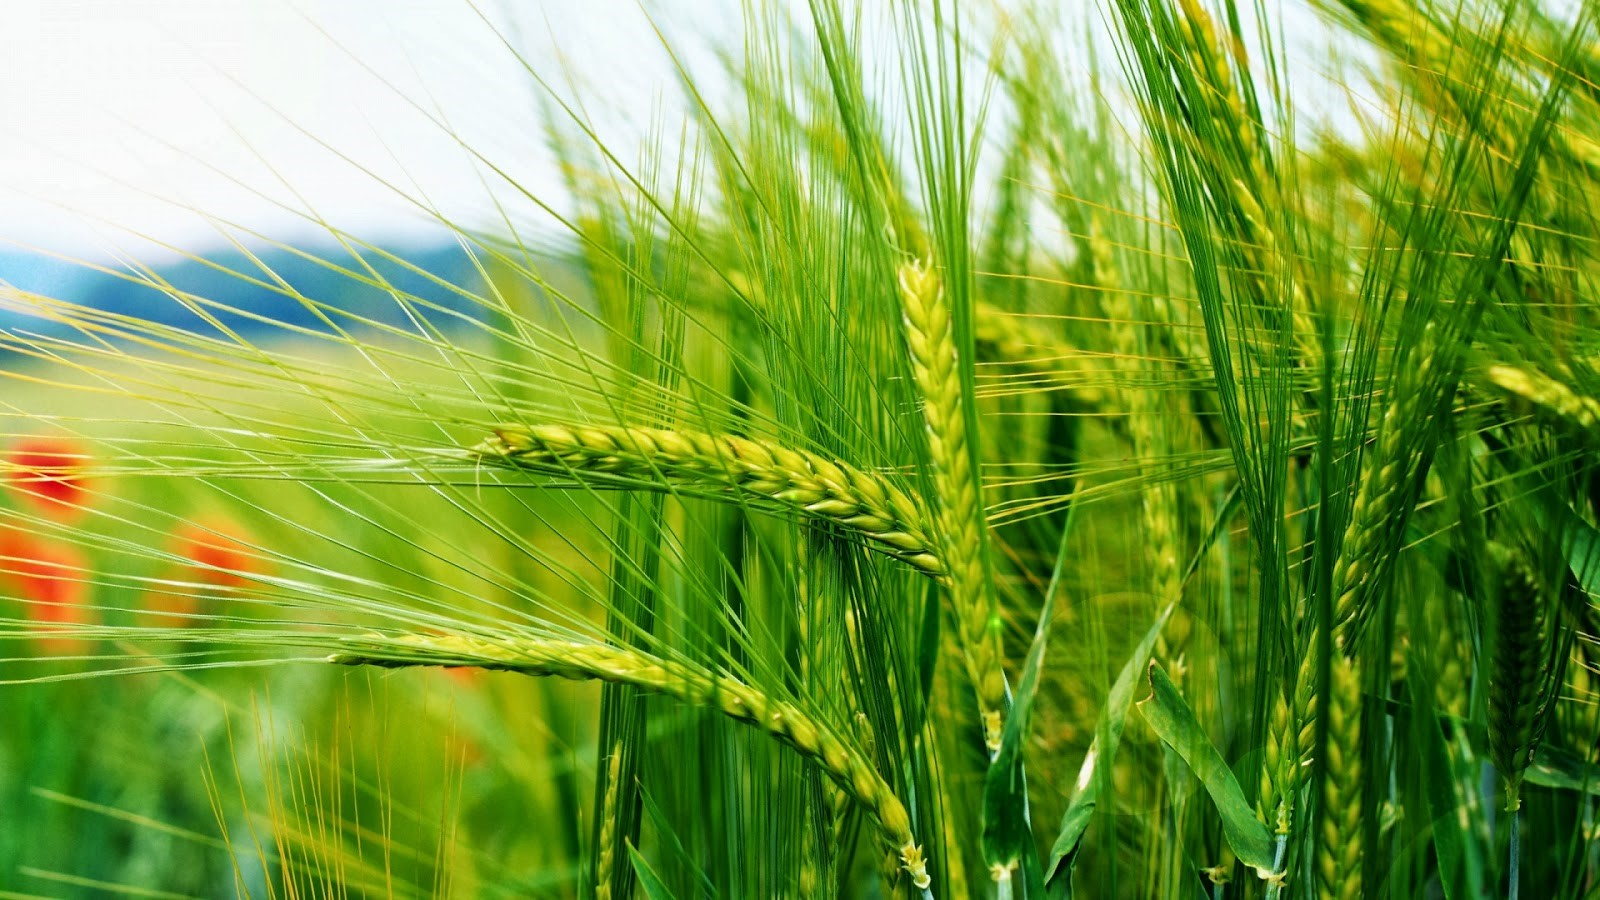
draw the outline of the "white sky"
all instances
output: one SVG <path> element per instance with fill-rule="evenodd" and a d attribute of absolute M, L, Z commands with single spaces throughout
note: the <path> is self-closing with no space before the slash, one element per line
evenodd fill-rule
<path fill-rule="evenodd" d="M 270 200 L 307 208 L 366 235 L 402 235 L 425 228 L 426 218 L 339 154 L 436 203 L 448 214 L 484 220 L 487 195 L 466 151 L 427 115 L 444 115 L 466 144 L 512 172 L 531 190 L 549 195 L 557 186 L 541 134 L 536 91 L 510 50 L 467 0 L 2 0 L 0 12 L 0 240 L 84 253 L 110 242 L 129 247 L 128 229 L 185 246 L 215 242 L 215 229 L 185 206 L 220 215 L 280 237 L 316 233 Z M 569 0 L 532 7 L 515 29 L 501 29 L 548 78 L 565 78 L 549 33 L 559 34 L 579 76 L 597 80 L 605 97 L 649 97 L 672 92 L 658 40 L 633 0 Z M 481 0 L 478 10 L 495 17 L 497 0 Z"/>
<path fill-rule="evenodd" d="M 586 95 L 614 107 L 607 121 L 645 127 L 655 115 L 675 134 L 682 107 L 661 46 L 636 0 L 359 0 L 0 0 L 0 246 L 10 243 L 91 255 L 114 248 L 151 255 L 128 231 L 191 248 L 216 243 L 215 228 L 193 210 L 222 216 L 282 240 L 319 232 L 271 201 L 315 212 L 368 238 L 396 238 L 425 230 L 427 218 L 339 154 L 473 224 L 487 224 L 493 209 L 468 153 L 413 103 L 446 117 L 465 144 L 511 172 L 529 191 L 553 197 L 560 188 L 541 133 L 538 92 L 481 10 L 546 78 L 565 78 L 554 33 Z M 692 65 L 714 71 L 709 44 L 738 40 L 737 4 L 720 0 L 661 0 L 648 4 Z M 514 27 L 499 12 L 507 6 L 520 11 Z"/>

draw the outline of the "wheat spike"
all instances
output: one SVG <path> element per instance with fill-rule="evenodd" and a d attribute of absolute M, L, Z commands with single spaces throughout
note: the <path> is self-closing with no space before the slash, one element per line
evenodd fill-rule
<path fill-rule="evenodd" d="M 738 436 L 622 426 L 545 425 L 499 428 L 493 437 L 472 449 L 481 459 L 550 474 L 581 475 L 591 473 L 623 479 L 658 489 L 697 489 L 735 495 L 755 505 L 793 512 L 839 525 L 866 538 L 869 545 L 930 575 L 945 574 L 924 511 L 904 493 L 880 477 L 812 453 Z"/>
<path fill-rule="evenodd" d="M 609 755 L 606 789 L 601 811 L 601 828 L 596 860 L 595 900 L 612 900 L 612 877 L 614 862 L 615 823 L 617 819 L 618 785 L 623 748 L 621 742 L 617 742 Z"/>
<path fill-rule="evenodd" d="M 1349 652 L 1374 604 L 1370 594 L 1382 570 L 1392 565 L 1393 548 L 1387 546 L 1401 517 L 1402 494 L 1417 474 L 1420 459 L 1415 445 L 1415 435 L 1428 433 L 1433 419 L 1430 384 L 1434 375 L 1438 337 L 1434 324 L 1429 322 L 1410 358 L 1415 362 L 1401 368 L 1378 429 L 1376 442 L 1363 462 L 1362 477 L 1349 515 L 1334 572 L 1335 588 L 1334 622 L 1336 644 Z"/>
<path fill-rule="evenodd" d="M 931 882 L 922 852 L 911 834 L 909 813 L 890 787 L 863 756 L 796 705 L 771 698 L 735 678 L 712 675 L 683 663 L 660 659 L 644 652 L 592 642 L 515 638 L 487 638 L 458 635 L 407 634 L 398 636 L 372 635 L 344 641 L 344 649 L 328 657 L 328 662 L 341 665 L 474 667 L 580 680 L 594 680 L 631 685 L 673 697 L 695 706 L 718 710 L 729 717 L 765 731 L 813 761 L 874 818 L 916 886 L 925 890 Z"/>
<path fill-rule="evenodd" d="M 940 549 L 947 568 L 953 607 L 968 671 L 978 695 L 986 742 L 991 754 L 999 751 L 1006 698 L 1001 623 L 997 602 L 984 569 L 984 529 L 978 475 L 972 468 L 951 314 L 939 274 L 919 261 L 902 264 L 898 276 L 906 339 L 915 383 L 921 395 L 940 525 Z"/>
<path fill-rule="evenodd" d="M 1493 653 L 1489 695 L 1489 726 L 1491 755 L 1504 787 L 1508 812 L 1520 809 L 1520 786 L 1537 744 L 1535 724 L 1539 717 L 1541 670 L 1544 660 L 1539 580 L 1519 554 L 1512 553 L 1504 564 L 1495 602 Z"/>
<path fill-rule="evenodd" d="M 1327 734 L 1321 836 L 1316 848 L 1316 865 L 1320 897 L 1324 900 L 1354 900 L 1362 895 L 1362 795 L 1363 791 L 1360 684 L 1356 662 L 1335 651 L 1332 659 L 1327 699 Z"/>

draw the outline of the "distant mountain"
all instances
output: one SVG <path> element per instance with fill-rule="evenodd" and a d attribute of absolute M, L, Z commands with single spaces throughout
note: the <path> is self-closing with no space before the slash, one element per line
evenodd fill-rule
<path fill-rule="evenodd" d="M 453 243 L 427 246 L 393 246 L 382 251 L 406 264 L 400 264 L 365 249 L 360 260 L 341 248 L 309 248 L 305 256 L 281 249 L 262 250 L 255 259 L 236 249 L 202 255 L 206 261 L 183 260 L 154 268 L 155 276 L 178 292 L 195 295 L 226 308 L 195 307 L 147 285 L 36 255 L 0 251 L 0 281 L 24 290 L 118 314 L 218 337 L 224 329 L 258 340 L 302 328 L 325 333 L 335 328 L 358 331 L 376 324 L 416 332 L 420 327 L 448 331 L 489 318 L 489 311 L 461 292 L 483 297 L 485 285 L 471 259 Z M 61 334 L 66 330 L 0 301 L 0 333 Z"/>

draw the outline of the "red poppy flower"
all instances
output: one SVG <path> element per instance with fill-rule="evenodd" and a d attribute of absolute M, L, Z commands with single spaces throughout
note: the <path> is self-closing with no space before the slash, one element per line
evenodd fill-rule
<path fill-rule="evenodd" d="M 142 625 L 155 627 L 175 627 L 190 623 L 199 608 L 199 599 L 191 588 L 174 588 L 148 591 L 143 596 L 142 611 L 138 617 Z"/>
<path fill-rule="evenodd" d="M 71 627 L 47 627 L 90 624 L 98 620 L 97 612 L 89 603 L 90 586 L 86 578 L 88 567 L 82 553 L 73 547 L 14 532 L 2 532 L 0 536 L 0 589 L 24 603 L 26 616 L 41 624 L 40 632 L 60 632 L 63 636 L 40 636 L 39 647 L 46 652 L 61 655 L 88 653 L 93 641 L 71 636 Z"/>
<path fill-rule="evenodd" d="M 174 553 L 190 562 L 188 577 L 192 580 L 210 586 L 225 588 L 239 588 L 250 582 L 249 576 L 266 573 L 267 566 L 259 551 L 252 548 L 253 540 L 246 530 L 231 520 L 218 520 L 184 523 L 177 528 L 173 536 Z"/>
<path fill-rule="evenodd" d="M 61 519 L 83 511 L 88 492 L 82 471 L 91 459 L 77 443 L 66 439 L 46 437 L 32 437 L 20 440 L 8 451 L 3 469 L 7 480 L 20 496 L 42 511 Z"/>
<path fill-rule="evenodd" d="M 266 573 L 269 568 L 261 553 L 253 548 L 254 540 L 246 529 L 231 519 L 214 518 L 179 524 L 169 541 L 173 554 L 187 561 L 166 576 L 172 585 L 148 591 L 143 597 L 141 621 L 144 625 L 170 627 L 193 623 L 207 595 L 244 587 L 250 582 L 251 576 Z"/>

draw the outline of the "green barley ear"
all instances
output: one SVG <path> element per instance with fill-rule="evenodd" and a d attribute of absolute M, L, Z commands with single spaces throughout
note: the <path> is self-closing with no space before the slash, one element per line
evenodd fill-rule
<path fill-rule="evenodd" d="M 1334 570 L 1334 617 L 1336 642 L 1349 654 L 1372 613 L 1379 593 L 1391 579 L 1399 537 L 1398 528 L 1406 519 L 1422 474 L 1426 472 L 1428 456 L 1417 451 L 1436 427 L 1439 414 L 1437 378 L 1439 374 L 1439 329 L 1431 322 L 1424 327 L 1418 343 L 1397 365 L 1399 370 L 1378 427 L 1376 441 L 1364 459 Z"/>
<path fill-rule="evenodd" d="M 1258 800 L 1258 814 L 1282 842 L 1291 834 L 1300 792 L 1306 780 L 1315 745 L 1315 728 L 1318 711 L 1318 699 L 1315 689 L 1315 653 L 1307 652 L 1289 687 L 1289 694 L 1274 692 L 1267 730 Z"/>
<path fill-rule="evenodd" d="M 1540 579 L 1520 553 L 1506 553 L 1492 602 L 1491 663 L 1489 693 L 1489 730 L 1491 757 L 1500 776 L 1508 812 L 1521 808 L 1520 787 L 1538 743 L 1537 724 L 1541 721 L 1545 696 L 1546 630 L 1550 625 Z"/>
<path fill-rule="evenodd" d="M 1362 896 L 1363 828 L 1364 823 L 1361 721 L 1361 688 L 1357 663 L 1335 650 L 1330 664 L 1330 678 L 1328 684 L 1324 778 L 1320 834 L 1316 849 L 1316 867 L 1320 899 L 1325 900 L 1357 900 Z"/>
<path fill-rule="evenodd" d="M 1535 416 L 1552 427 L 1561 429 L 1591 447 L 1600 447 L 1600 399 L 1581 393 L 1560 381 L 1527 368 L 1505 365 L 1493 365 L 1484 372 L 1487 383 L 1506 398 L 1514 410 Z"/>
<path fill-rule="evenodd" d="M 641 651 L 591 642 L 525 638 L 422 634 L 374 635 L 343 640 L 343 648 L 326 659 L 332 664 L 394 668 L 419 666 L 474 667 L 532 675 L 627 684 L 721 713 L 763 731 L 791 747 L 816 764 L 874 818 L 916 886 L 924 890 L 931 884 L 922 850 L 912 837 L 910 817 L 904 805 L 867 759 L 825 725 L 794 704 L 778 700 L 735 678 L 715 675 L 686 663 L 662 659 Z"/>
<path fill-rule="evenodd" d="M 919 260 L 902 263 L 897 274 L 907 348 L 914 380 L 920 394 L 940 527 L 940 554 L 946 562 L 953 608 L 969 676 L 978 694 L 986 744 L 992 756 L 1000 747 L 1006 697 L 1001 622 L 996 597 L 985 570 L 984 545 L 986 537 L 978 474 L 972 467 L 953 321 L 939 272 Z"/>
<path fill-rule="evenodd" d="M 885 479 L 813 453 L 743 437 L 617 426 L 544 425 L 499 428 L 493 437 L 472 449 L 481 460 L 553 475 L 592 476 L 633 486 L 735 499 L 755 506 L 793 512 L 812 519 L 833 523 L 868 540 L 868 545 L 935 577 L 946 571 L 938 554 L 928 516 L 909 497 Z"/>
<path fill-rule="evenodd" d="M 602 805 L 598 812 L 600 819 L 600 829 L 595 858 L 595 900 L 612 900 L 613 869 L 615 864 L 615 827 L 619 816 L 618 803 L 620 773 L 623 750 L 622 744 L 618 742 L 612 748 L 608 756 L 605 793 Z"/>

